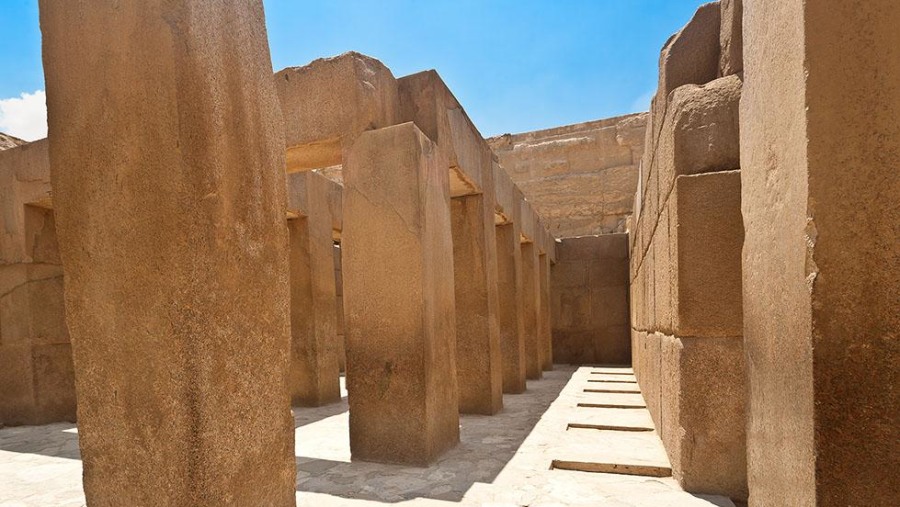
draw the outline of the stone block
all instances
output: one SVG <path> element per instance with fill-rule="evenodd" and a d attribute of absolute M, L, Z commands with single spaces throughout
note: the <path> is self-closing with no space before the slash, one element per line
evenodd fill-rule
<path fill-rule="evenodd" d="M 639 162 L 641 156 L 647 115 L 643 113 L 524 133 L 498 136 L 487 140 L 503 166 L 525 193 L 554 236 L 567 238 L 589 235 L 624 232 L 626 217 L 632 213 Z"/>
<path fill-rule="evenodd" d="M 670 248 L 673 263 L 672 323 L 676 336 L 737 336 L 742 334 L 741 255 L 743 240 L 743 222 L 741 212 L 741 177 L 739 171 L 723 172 L 679 177 L 674 195 L 674 220 L 670 227 L 673 232 Z"/>
<path fill-rule="evenodd" d="M 594 357 L 593 362 L 598 364 L 627 365 L 631 363 L 631 350 L 629 336 L 629 327 L 626 325 L 612 325 L 598 329 L 594 339 Z"/>
<path fill-rule="evenodd" d="M 548 254 L 541 254 L 539 257 L 539 310 L 541 315 L 539 332 L 541 345 L 543 349 L 542 356 L 542 368 L 545 372 L 553 369 L 552 321 L 552 315 L 550 301 L 550 259 Z"/>
<path fill-rule="evenodd" d="M 737 500 L 747 500 L 746 431 L 746 378 L 744 372 L 744 354 L 741 337 L 721 338 L 667 337 L 662 339 L 662 358 L 663 372 L 660 379 L 662 390 L 662 438 L 672 464 L 673 474 L 685 490 L 693 493 L 724 495 Z"/>
<path fill-rule="evenodd" d="M 525 391 L 525 339 L 522 278 L 522 251 L 519 244 L 519 233 L 515 223 L 508 223 L 497 226 L 496 236 L 497 240 L 497 283 L 499 296 L 500 320 L 500 346 L 503 369 L 503 393 L 520 393 Z"/>
<path fill-rule="evenodd" d="M 720 38 L 720 48 L 719 77 L 726 76 L 743 72 L 743 38 L 742 34 L 743 0 L 720 0 L 721 19 Z"/>
<path fill-rule="evenodd" d="M 671 260 L 671 246 L 669 220 L 669 205 L 664 203 L 652 245 L 656 265 L 653 271 L 655 292 L 654 310 L 657 329 L 661 332 L 671 334 L 673 330 L 672 321 L 672 271 L 674 266 Z"/>
<path fill-rule="evenodd" d="M 542 364 L 541 360 L 542 350 L 540 345 L 539 278 L 539 266 L 537 249 L 533 242 L 521 243 L 523 294 L 523 317 L 526 365 L 526 378 L 530 380 L 540 379 L 542 375 Z"/>
<path fill-rule="evenodd" d="M 40 232 L 36 229 L 27 227 L 29 204 L 48 205 L 50 200 L 50 168 L 47 139 L 45 139 L 0 151 L 0 190 L 4 198 L 0 201 L 0 257 L 0 263 L 7 264 L 34 262 L 34 251 L 33 244 L 34 236 Z"/>
<path fill-rule="evenodd" d="M 659 62 L 660 70 L 658 95 L 662 94 L 663 100 L 675 89 L 687 84 L 701 85 L 718 78 L 720 54 L 720 30 L 721 16 L 719 2 L 712 2 L 703 5 L 697 10 L 691 20 L 676 34 L 667 41 L 661 52 Z"/>
<path fill-rule="evenodd" d="M 32 370 L 34 382 L 34 392 L 36 407 L 35 418 L 29 423 L 34 424 L 44 424 L 52 422 L 65 421 L 74 422 L 76 413 L 76 398 L 74 388 L 74 370 L 71 347 L 70 343 L 41 344 L 32 348 Z"/>
<path fill-rule="evenodd" d="M 628 284 L 628 259 L 602 257 L 591 260 L 589 264 L 589 283 L 591 287 L 626 287 Z"/>
<path fill-rule="evenodd" d="M 319 59 L 301 67 L 289 67 L 275 74 L 275 83 L 284 119 L 287 151 L 286 163 L 288 172 L 322 168 L 342 164 L 343 150 L 350 147 L 358 136 L 367 131 L 400 123 L 398 87 L 397 82 L 389 69 L 376 59 L 354 52 L 349 52 L 335 57 Z"/>
<path fill-rule="evenodd" d="M 900 66 L 894 56 L 900 41 L 900 12 L 895 1 L 844 2 L 831 0 L 819 2 L 744 2 L 744 58 L 747 80 L 741 104 L 742 209 L 746 231 L 743 253 L 743 313 L 750 391 L 748 454 L 751 505 L 893 505 L 900 496 L 900 483 L 896 480 L 900 395 L 897 389 L 900 351 L 897 346 L 898 312 L 900 217 L 895 196 L 900 195 L 897 172 L 900 150 L 897 121 L 900 110 Z"/>
<path fill-rule="evenodd" d="M 304 215 L 288 221 L 290 244 L 289 256 L 291 288 L 291 330 L 292 340 L 289 382 L 292 404 L 296 406 L 319 406 L 340 400 L 339 371 L 340 367 L 337 322 L 336 290 L 331 215 L 329 211 L 328 189 L 332 182 L 314 171 L 288 174 L 288 203 L 295 203 Z"/>
<path fill-rule="evenodd" d="M 412 122 L 364 133 L 353 146 L 345 163 L 343 254 L 342 258 L 347 352 L 347 387 L 349 392 L 351 453 L 354 459 L 425 466 L 459 441 L 459 424 L 455 336 L 456 328 L 448 171 L 438 157 L 435 145 Z"/>
<path fill-rule="evenodd" d="M 483 154 L 490 151 L 483 138 L 444 82 L 434 69 L 402 77 L 398 80 L 401 121 L 414 122 L 428 138 L 436 144 L 442 157 L 445 157 L 450 173 L 450 194 L 455 197 L 485 191 L 483 178 L 491 178 L 491 172 L 483 162 Z"/>
<path fill-rule="evenodd" d="M 496 231 L 498 272 L 499 314 L 500 320 L 500 339 L 503 374 L 503 393 L 520 393 L 526 390 L 525 340 L 523 298 L 522 261 L 520 243 L 520 234 L 515 223 L 497 225 Z"/>
<path fill-rule="evenodd" d="M 9 345 L 5 344 L 0 349 L 0 383 L 3 387 L 3 391 L 0 397 L 0 422 L 5 426 L 10 426 L 34 423 L 37 411 L 35 395 L 34 378 L 32 359 L 32 347 L 28 344 Z"/>
<path fill-rule="evenodd" d="M 505 170 L 496 161 L 492 161 L 492 173 L 494 181 L 494 188 L 496 211 L 499 216 L 498 220 L 498 224 L 512 222 L 518 222 L 517 218 L 518 216 L 520 221 L 520 207 L 516 198 L 515 185 L 509 177 Z"/>
<path fill-rule="evenodd" d="M 600 287 L 593 287 L 590 293 L 590 306 L 591 304 L 590 317 L 593 322 L 593 327 L 599 329 L 615 326 L 628 325 L 629 321 L 628 304 L 628 285 L 620 285 L 622 286 Z"/>
<path fill-rule="evenodd" d="M 551 279 L 552 293 L 553 357 L 562 362 L 587 363 L 629 364 L 631 358 L 629 304 L 629 285 L 637 292 L 638 283 L 629 284 L 628 269 L 627 238 L 625 234 L 611 234 L 598 236 L 563 239 L 558 245 L 558 263 L 553 266 Z M 564 341 L 557 346 L 557 339 Z M 579 345 L 583 350 L 575 350 Z"/>
<path fill-rule="evenodd" d="M 78 409 L 78 433 L 86 501 L 91 506 L 226 505 L 294 506 L 296 471 L 287 378 L 290 337 L 283 129 L 272 74 L 262 2 L 60 2 L 45 0 L 39 2 L 49 122 L 54 214 L 65 275 L 66 322 L 72 339 Z"/>
<path fill-rule="evenodd" d="M 502 410 L 503 377 L 500 338 L 497 241 L 494 220 L 494 203 L 490 194 L 475 194 L 451 199 L 451 219 L 453 238 L 452 252 L 455 277 L 457 377 L 459 388 L 459 407 L 461 413 L 492 415 Z"/>
<path fill-rule="evenodd" d="M 739 107 L 742 85 L 740 76 L 733 75 L 718 79 L 702 86 L 688 85 L 676 89 L 671 96 L 666 124 L 663 128 L 660 146 L 659 161 L 660 175 L 659 190 L 662 200 L 670 192 L 675 178 L 682 175 L 733 170 L 740 168 L 739 123 Z"/>
<path fill-rule="evenodd" d="M 589 283 L 590 264 L 576 260 L 567 260 L 572 258 L 566 256 L 565 259 L 553 265 L 552 272 L 552 278 L 554 287 L 559 288 L 579 288 L 588 287 Z M 562 243 L 564 244 L 570 240 L 567 240 Z"/>

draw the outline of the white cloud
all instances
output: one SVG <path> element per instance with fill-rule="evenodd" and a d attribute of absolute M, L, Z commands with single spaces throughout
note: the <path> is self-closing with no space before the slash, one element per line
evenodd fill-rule
<path fill-rule="evenodd" d="M 47 136 L 47 117 L 46 98 L 44 90 L 39 90 L 32 93 L 23 93 L 18 97 L 0 99 L 0 131 L 27 141 L 33 141 Z"/>

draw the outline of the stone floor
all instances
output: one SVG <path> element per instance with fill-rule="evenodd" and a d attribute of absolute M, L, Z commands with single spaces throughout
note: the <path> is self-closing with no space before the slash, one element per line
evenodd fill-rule
<path fill-rule="evenodd" d="M 646 408 L 587 408 L 578 404 L 644 406 L 640 393 L 585 392 L 585 390 L 638 391 L 628 369 L 558 367 L 541 381 L 529 381 L 526 394 L 504 396 L 505 409 L 497 416 L 462 416 L 460 445 L 429 468 L 414 468 L 350 461 L 346 396 L 341 403 L 315 409 L 295 408 L 298 506 L 372 506 L 382 504 L 425 506 L 477 505 L 494 507 L 509 506 L 653 506 L 733 506 L 729 500 L 718 497 L 703 498 L 684 493 L 671 477 L 651 477 L 554 469 L 554 466 L 589 470 L 602 468 L 665 470 L 669 465 Z M 0 429 L 0 507 L 84 506 L 76 427 L 70 423 Z M 613 426 L 617 431 L 597 429 Z"/>

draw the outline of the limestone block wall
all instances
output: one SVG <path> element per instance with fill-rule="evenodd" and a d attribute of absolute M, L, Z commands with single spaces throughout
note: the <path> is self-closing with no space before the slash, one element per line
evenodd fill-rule
<path fill-rule="evenodd" d="M 0 425 L 38 424 L 75 420 L 74 374 L 69 336 L 65 323 L 63 300 L 63 275 L 58 252 L 54 216 L 50 207 L 50 175 L 47 140 L 0 151 L 0 305 Z"/>
<path fill-rule="evenodd" d="M 512 179 L 522 190 L 537 212 L 548 224 L 552 235 L 558 238 L 625 232 L 625 219 L 632 213 L 639 166 L 644 149 L 644 134 L 647 118 L 646 112 L 527 133 L 502 135 L 488 140 L 497 157 Z"/>
<path fill-rule="evenodd" d="M 652 104 L 629 239 L 630 258 L 632 351 L 635 372 L 671 461 L 675 477 L 688 492 L 722 494 L 742 500 L 747 498 L 745 379 L 741 285 L 741 252 L 743 241 L 739 133 L 739 105 L 742 86 L 740 25 L 741 7 L 740 0 L 702 5 L 693 18 L 661 51 L 659 88 Z"/>
<path fill-rule="evenodd" d="M 551 270 L 551 305 L 553 344 L 553 358 L 558 363 L 581 364 L 631 364 L 631 354 L 628 293 L 628 243 L 626 233 L 562 239 L 558 246 L 558 260 Z"/>

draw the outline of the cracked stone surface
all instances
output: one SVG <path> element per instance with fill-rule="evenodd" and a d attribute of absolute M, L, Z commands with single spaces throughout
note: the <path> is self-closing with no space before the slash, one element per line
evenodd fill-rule
<path fill-rule="evenodd" d="M 317 408 L 295 408 L 298 507 L 400 505 L 427 506 L 543 506 L 688 507 L 733 506 L 726 498 L 701 498 L 684 492 L 673 479 L 554 470 L 549 465 L 576 449 L 581 460 L 668 464 L 657 432 L 631 433 L 588 429 L 566 430 L 570 422 L 627 426 L 653 425 L 646 410 L 595 409 L 576 407 L 586 400 L 616 402 L 621 395 L 632 401 L 633 394 L 584 393 L 590 379 L 606 378 L 624 381 L 624 377 L 590 374 L 599 368 L 558 366 L 538 381 L 529 381 L 527 393 L 504 396 L 504 410 L 496 416 L 461 416 L 461 443 L 428 468 L 416 468 L 355 461 L 350 460 L 346 390 L 340 403 Z M 0 507 L 84 506 L 76 427 L 71 424 L 52 424 L 43 426 L 0 428 Z"/>

